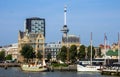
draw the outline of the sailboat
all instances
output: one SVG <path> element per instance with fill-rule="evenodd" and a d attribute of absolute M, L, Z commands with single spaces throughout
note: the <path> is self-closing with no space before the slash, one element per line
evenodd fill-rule
<path fill-rule="evenodd" d="M 39 72 L 41 72 L 49 70 L 48 69 L 46 66 L 45 60 L 44 58 L 44 54 L 45 54 L 43 49 L 43 59 L 41 64 L 37 64 L 37 62 L 36 60 L 35 64 L 25 64 L 21 65 L 21 69 L 24 71 Z"/>
<path fill-rule="evenodd" d="M 46 64 L 33 64 L 35 65 L 29 64 L 23 64 L 22 66 L 21 64 L 21 68 L 24 72 L 25 71 L 38 72 L 47 71 L 47 69 L 45 65 Z"/>
<path fill-rule="evenodd" d="M 118 32 L 118 62 L 113 63 L 113 64 L 118 65 L 120 65 L 120 37 Z"/>
<path fill-rule="evenodd" d="M 109 69 L 108 67 L 106 70 L 106 68 L 101 71 L 112 71 L 116 72 L 120 71 L 120 44 L 119 33 L 118 34 L 118 62 L 113 63 L 113 64 L 112 68 Z M 106 63 L 105 62 L 105 64 L 106 64 Z"/>
<path fill-rule="evenodd" d="M 100 66 L 93 66 L 92 63 L 92 31 L 91 33 L 91 38 L 90 42 L 91 48 L 91 54 L 90 65 L 82 66 L 84 65 L 77 64 L 77 71 L 82 72 L 86 72 L 84 71 L 91 72 L 97 72 L 101 71 L 97 69 L 100 69 Z"/>

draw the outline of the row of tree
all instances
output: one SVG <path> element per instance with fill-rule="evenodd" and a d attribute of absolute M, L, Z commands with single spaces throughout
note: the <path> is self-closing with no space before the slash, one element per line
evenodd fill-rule
<path fill-rule="evenodd" d="M 3 51 L 0 51 L 0 61 L 11 60 L 12 60 L 12 55 L 10 54 L 9 53 L 6 57 L 5 52 L 5 50 L 1 50 Z"/>
<path fill-rule="evenodd" d="M 73 63 L 79 59 L 79 60 L 84 59 L 90 59 L 91 55 L 91 46 L 88 46 L 87 49 L 87 53 L 86 51 L 86 47 L 83 45 L 82 44 L 79 48 L 79 50 L 77 50 L 77 46 L 76 45 L 72 45 L 69 49 L 69 53 L 67 53 L 67 49 L 67 47 L 65 46 L 62 47 L 60 52 L 58 53 L 57 58 L 57 59 L 63 61 L 64 63 L 67 59 L 67 54 L 69 55 L 69 60 L 72 64 Z M 93 45 L 92 47 L 92 58 L 96 57 L 95 56 L 95 49 Z M 97 56 L 99 56 L 100 58 L 101 54 L 101 50 L 100 47 L 98 53 L 97 51 Z"/>
<path fill-rule="evenodd" d="M 90 59 L 91 55 L 91 46 L 88 46 L 87 49 L 87 53 L 86 51 L 86 47 L 83 45 L 80 46 L 78 50 L 76 45 L 73 45 L 69 48 L 65 47 L 67 46 L 64 46 L 60 49 L 62 50 L 58 52 L 57 56 L 57 60 L 60 60 L 64 62 L 67 61 L 67 55 L 68 53 L 69 57 L 69 61 L 72 63 L 73 63 L 79 59 L 79 60 L 86 59 Z M 22 56 L 26 59 L 26 63 L 27 62 L 32 59 L 32 61 L 35 57 L 36 58 L 40 60 L 43 58 L 42 51 L 38 51 L 37 54 L 32 47 L 33 46 L 31 46 L 27 44 L 25 44 L 22 48 L 21 52 L 20 50 Z M 92 47 L 92 58 L 96 57 L 95 56 L 95 49 L 93 45 Z M 48 53 L 47 56 L 48 62 L 51 58 L 51 53 Z M 97 51 L 97 56 L 101 56 L 101 51 L 100 47 L 98 53 Z M 69 54 L 68 52 L 67 54 L 67 49 L 69 50 Z"/>
<path fill-rule="evenodd" d="M 22 47 L 22 50 L 20 52 L 22 56 L 23 56 L 25 61 L 28 62 L 30 61 L 28 60 L 33 60 L 35 58 L 41 59 L 42 57 L 41 53 L 40 52 L 36 53 L 33 49 L 34 48 L 30 45 L 26 44 Z"/>
<path fill-rule="evenodd" d="M 42 51 L 35 52 L 32 46 L 27 44 L 25 44 L 22 48 L 22 50 L 20 52 L 23 57 L 24 57 L 26 63 L 27 61 L 27 63 L 30 62 L 32 60 L 37 58 L 38 60 L 42 60 L 43 56 L 42 53 L 44 52 Z M 51 53 L 48 53 L 47 55 L 47 59 L 50 60 L 51 58 Z"/>

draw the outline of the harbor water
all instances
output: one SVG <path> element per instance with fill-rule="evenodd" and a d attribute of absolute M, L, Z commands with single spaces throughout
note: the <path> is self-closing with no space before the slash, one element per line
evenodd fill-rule
<path fill-rule="evenodd" d="M 6 69 L 4 68 L 0 68 L 0 77 L 118 77 L 116 76 L 111 76 L 101 75 L 100 73 L 90 72 L 70 72 L 66 71 L 62 72 L 58 71 L 50 72 L 26 72 L 22 71 L 19 67 L 11 67 Z"/>

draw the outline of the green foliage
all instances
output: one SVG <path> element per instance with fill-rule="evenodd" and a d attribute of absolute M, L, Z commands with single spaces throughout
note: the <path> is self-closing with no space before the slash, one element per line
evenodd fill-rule
<path fill-rule="evenodd" d="M 35 52 L 33 52 L 33 50 L 32 46 L 28 45 L 29 44 L 25 44 L 22 48 L 22 50 L 20 52 L 23 57 L 27 59 L 27 62 L 30 58 L 31 59 L 35 58 Z"/>
<path fill-rule="evenodd" d="M 50 61 L 51 57 L 51 53 L 48 53 L 47 56 L 48 61 Z"/>
<path fill-rule="evenodd" d="M 61 64 L 57 63 L 52 63 L 50 64 L 54 67 L 67 67 L 69 65 L 65 64 Z"/>
<path fill-rule="evenodd" d="M 99 50 L 97 54 L 99 57 L 103 57 L 102 56 L 101 48 L 99 46 Z"/>
<path fill-rule="evenodd" d="M 40 51 L 38 51 L 37 53 L 37 57 L 40 61 L 41 60 L 43 56 L 42 55 Z"/>
<path fill-rule="evenodd" d="M 56 59 L 59 60 L 60 60 L 60 52 L 62 51 L 59 51 L 56 56 Z"/>
<path fill-rule="evenodd" d="M 78 55 L 78 59 L 85 59 L 86 54 L 85 50 L 85 46 L 83 45 L 81 45 L 79 49 Z"/>
<path fill-rule="evenodd" d="M 6 60 L 12 60 L 12 55 L 10 54 L 6 56 Z"/>
<path fill-rule="evenodd" d="M 106 55 L 111 56 L 118 56 L 118 51 L 108 50 L 106 53 Z"/>
<path fill-rule="evenodd" d="M 87 57 L 90 58 L 91 58 L 91 46 L 88 46 L 87 51 Z M 92 47 L 92 58 L 94 58 L 95 54 L 95 50 L 93 45 Z"/>
<path fill-rule="evenodd" d="M 76 61 L 77 55 L 77 46 L 76 45 L 72 45 L 69 50 L 69 58 L 72 63 L 74 63 Z"/>
<path fill-rule="evenodd" d="M 1 61 L 5 60 L 5 50 L 1 50 L 3 51 L 0 51 L 0 59 Z"/>
<path fill-rule="evenodd" d="M 61 49 L 62 50 L 58 53 L 57 58 L 62 61 L 63 61 L 64 63 L 67 58 L 67 49 L 64 45 Z"/>

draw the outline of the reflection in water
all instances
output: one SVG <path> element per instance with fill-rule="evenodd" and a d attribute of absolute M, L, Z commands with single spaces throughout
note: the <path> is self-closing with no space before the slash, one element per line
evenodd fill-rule
<path fill-rule="evenodd" d="M 16 68 L 8 68 L 6 71 L 4 68 L 0 68 L 0 77 L 116 77 L 114 76 L 104 76 L 99 73 L 91 72 L 57 72 L 59 71 L 53 72 L 25 72 L 20 70 L 22 69 L 18 68 L 14 67 Z"/>

